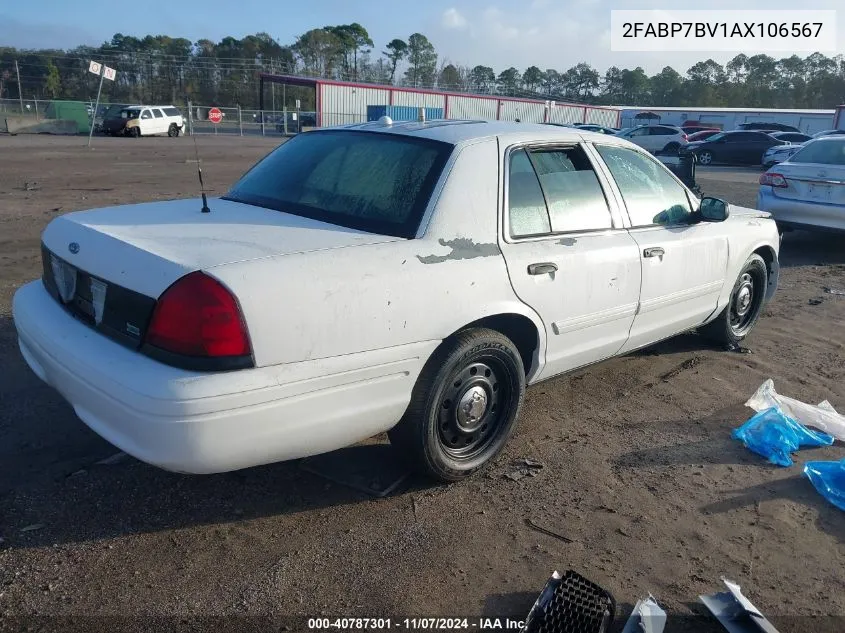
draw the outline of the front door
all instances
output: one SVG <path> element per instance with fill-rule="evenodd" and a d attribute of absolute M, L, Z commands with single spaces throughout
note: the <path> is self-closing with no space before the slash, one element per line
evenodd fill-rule
<path fill-rule="evenodd" d="M 700 325 L 715 310 L 725 279 L 728 260 L 728 238 L 723 223 L 688 223 L 692 208 L 689 193 L 663 165 L 643 152 L 619 146 L 597 145 L 596 149 L 606 164 L 624 201 L 631 224 L 630 235 L 636 241 L 642 268 L 642 284 L 638 310 L 628 339 L 621 352 L 630 351 Z"/>
<path fill-rule="evenodd" d="M 505 187 L 504 232 L 501 245 L 512 285 L 518 297 L 540 314 L 546 329 L 547 343 L 545 366 L 539 377 L 545 378 L 615 355 L 624 344 L 636 312 L 640 288 L 640 259 L 637 243 L 624 228 L 614 197 L 608 194 L 583 145 L 574 144 L 569 146 L 513 147 L 506 151 L 504 158 Z"/>
<path fill-rule="evenodd" d="M 155 122 L 150 109 L 146 108 L 141 112 L 139 119 L 139 124 L 142 135 L 149 135 L 155 133 Z"/>

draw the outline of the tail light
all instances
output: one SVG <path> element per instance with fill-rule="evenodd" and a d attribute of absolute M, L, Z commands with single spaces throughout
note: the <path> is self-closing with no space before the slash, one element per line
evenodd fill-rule
<path fill-rule="evenodd" d="M 688 135 L 686 133 L 682 133 L 681 136 L 684 141 L 688 140 Z"/>
<path fill-rule="evenodd" d="M 183 277 L 168 288 L 160 297 L 154 310 L 146 335 L 145 344 L 182 357 L 218 358 L 251 357 L 251 347 L 245 323 L 237 300 L 220 282 L 201 272 L 194 272 Z"/>
<path fill-rule="evenodd" d="M 778 173 L 763 173 L 759 179 L 759 185 L 767 185 L 778 188 L 786 188 L 788 185 L 786 178 L 782 175 Z"/>

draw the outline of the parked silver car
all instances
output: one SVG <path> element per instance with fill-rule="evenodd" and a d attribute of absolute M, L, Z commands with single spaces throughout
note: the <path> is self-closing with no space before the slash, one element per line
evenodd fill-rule
<path fill-rule="evenodd" d="M 781 230 L 796 228 L 820 230 L 845 231 L 845 136 L 828 136 L 809 141 L 784 162 L 768 170 L 760 176 L 757 207 L 772 214 Z"/>
<path fill-rule="evenodd" d="M 762 158 L 762 165 L 764 169 L 768 169 L 787 160 L 804 146 L 801 144 L 789 144 L 787 145 L 777 145 L 772 147 L 765 151 Z"/>

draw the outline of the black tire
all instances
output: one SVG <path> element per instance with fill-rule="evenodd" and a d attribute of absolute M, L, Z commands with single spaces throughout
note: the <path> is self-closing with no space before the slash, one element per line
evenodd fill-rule
<path fill-rule="evenodd" d="M 670 154 L 677 153 L 680 148 L 680 144 L 676 142 L 672 142 L 663 147 L 662 153 L 666 153 Z"/>
<path fill-rule="evenodd" d="M 757 254 L 752 254 L 745 263 L 733 287 L 728 305 L 716 319 L 702 328 L 701 333 L 716 342 L 728 346 L 735 346 L 747 337 L 761 315 L 768 284 L 768 272 L 766 264 L 762 257 Z"/>
<path fill-rule="evenodd" d="M 702 165 L 707 166 L 711 165 L 713 161 L 713 157 L 711 152 L 707 151 L 703 151 L 698 153 L 696 157 L 698 164 Z"/>
<path fill-rule="evenodd" d="M 514 430 L 523 401 L 525 389 L 525 372 L 520 354 L 511 340 L 500 333 L 486 328 L 471 328 L 460 332 L 442 343 L 425 365 L 414 387 L 410 403 L 400 422 L 388 433 L 391 443 L 408 458 L 416 471 L 442 482 L 453 482 L 465 479 L 489 463 L 502 449 Z"/>
<path fill-rule="evenodd" d="M 178 137 L 180 132 L 180 131 L 178 127 L 175 123 L 171 123 L 168 129 L 168 136 L 171 137 Z"/>
<path fill-rule="evenodd" d="M 134 138 L 139 138 L 141 135 L 140 127 L 136 126 L 132 127 L 130 131 L 130 135 Z"/>

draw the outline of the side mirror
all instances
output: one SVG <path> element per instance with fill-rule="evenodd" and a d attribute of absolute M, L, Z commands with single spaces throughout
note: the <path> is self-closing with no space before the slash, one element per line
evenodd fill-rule
<path fill-rule="evenodd" d="M 701 200 L 698 212 L 702 221 L 721 222 L 726 220 L 729 216 L 729 204 L 725 201 L 721 199 L 713 197 L 704 197 Z"/>

